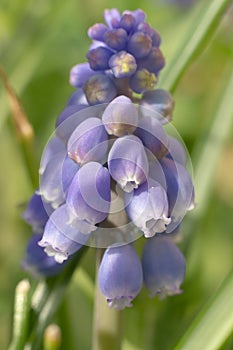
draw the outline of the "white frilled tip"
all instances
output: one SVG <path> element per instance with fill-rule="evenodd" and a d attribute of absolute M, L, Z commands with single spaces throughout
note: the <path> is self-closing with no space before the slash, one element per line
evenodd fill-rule
<path fill-rule="evenodd" d="M 132 302 L 133 297 L 130 296 L 126 297 L 125 296 L 123 297 L 111 299 L 107 299 L 108 306 L 117 310 L 122 310 L 127 307 L 132 307 L 131 300 Z"/>
<path fill-rule="evenodd" d="M 150 238 L 154 236 L 156 233 L 160 233 L 165 231 L 167 227 L 168 223 L 169 225 L 171 221 L 171 218 L 169 218 L 164 215 L 160 218 L 156 219 L 152 218 L 146 221 L 144 229 L 143 227 L 142 229 L 146 238 Z"/>
<path fill-rule="evenodd" d="M 38 242 L 38 245 L 44 248 L 44 252 L 50 257 L 54 257 L 55 261 L 60 264 L 61 264 L 66 260 L 68 259 L 68 253 L 63 252 L 49 244 L 47 243 L 42 240 Z"/>
<path fill-rule="evenodd" d="M 156 291 L 151 293 L 150 296 L 150 297 L 154 297 L 156 294 L 160 300 L 164 299 L 168 296 L 172 296 L 182 294 L 183 292 L 179 287 L 178 285 L 173 285 L 171 286 L 167 285 L 169 286 L 164 286 L 164 287 L 157 290 Z"/>
<path fill-rule="evenodd" d="M 125 180 L 118 181 L 118 183 L 121 187 L 123 190 L 124 191 L 128 193 L 132 192 L 135 189 L 137 189 L 140 183 L 141 182 L 139 182 L 133 178 L 132 179 L 128 178 L 129 179 L 123 179 Z"/>

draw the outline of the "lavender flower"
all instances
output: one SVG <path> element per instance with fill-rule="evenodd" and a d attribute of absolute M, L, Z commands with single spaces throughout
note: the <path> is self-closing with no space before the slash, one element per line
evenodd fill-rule
<path fill-rule="evenodd" d="M 109 171 L 113 179 L 120 185 L 123 190 L 127 192 L 131 192 L 134 188 L 138 188 L 138 186 L 146 181 L 148 172 L 148 160 L 142 143 L 138 137 L 132 135 L 128 135 L 117 139 L 114 143 L 109 153 L 108 162 Z"/>
<path fill-rule="evenodd" d="M 143 279 L 141 262 L 140 261 L 137 254 L 132 245 L 124 245 L 122 246 L 111 246 L 105 251 L 99 270 L 98 279 L 100 288 L 108 303 L 109 307 L 120 310 L 132 306 L 131 302 L 136 296 L 139 293 L 142 286 Z"/>
<path fill-rule="evenodd" d="M 168 204 L 166 192 L 158 182 L 151 180 L 148 181 L 150 182 L 146 182 L 133 192 L 131 199 L 127 194 L 125 198 L 126 208 L 127 214 L 129 217 L 138 228 L 143 231 L 146 238 L 151 237 L 158 233 L 165 231 L 167 226 L 171 220 L 168 216 Z"/>
<path fill-rule="evenodd" d="M 107 152 L 108 146 L 108 135 L 101 120 L 97 118 L 89 118 L 80 123 L 69 138 L 67 146 L 68 152 L 69 157 L 79 164 L 83 164 L 90 161 L 101 161 L 105 156 Z"/>
<path fill-rule="evenodd" d="M 124 96 L 119 96 L 113 100 L 106 108 L 102 116 L 102 120 L 107 131 L 109 135 L 122 136 L 134 132 L 137 126 L 138 122 L 138 114 L 136 106 L 132 102 L 128 97 Z"/>
<path fill-rule="evenodd" d="M 156 236 L 150 239 L 145 243 L 143 251 L 142 262 L 144 281 L 146 287 L 152 295 L 150 296 L 158 295 L 160 299 L 164 298 L 164 297 L 181 293 L 180 286 L 183 281 L 185 273 L 185 259 L 183 255 L 180 251 L 171 240 L 169 237 L 164 237 L 160 236 Z"/>
<path fill-rule="evenodd" d="M 72 215 L 65 204 L 54 211 L 50 217 L 46 225 L 42 238 L 38 243 L 40 247 L 43 247 L 45 252 L 49 256 L 53 256 L 56 262 L 61 263 L 69 258 L 68 257 L 78 251 L 87 240 L 88 236 L 81 234 L 74 225 L 71 220 Z"/>
<path fill-rule="evenodd" d="M 44 251 L 43 248 L 38 245 L 38 243 L 41 239 L 42 235 L 38 233 L 34 233 L 28 242 L 24 259 L 23 259 L 21 264 L 23 269 L 33 276 L 35 278 L 48 277 L 53 276 L 59 274 L 63 269 L 66 263 L 60 264 L 55 261 L 53 257 L 48 256 Z"/>
<path fill-rule="evenodd" d="M 84 165 L 83 165 L 74 177 L 72 182 L 69 188 L 67 198 L 67 203 L 70 209 L 77 219 L 86 222 L 91 225 L 95 225 L 103 221 L 107 216 L 109 211 L 110 203 L 110 176 L 108 170 L 100 164 L 96 162 L 90 162 Z"/>

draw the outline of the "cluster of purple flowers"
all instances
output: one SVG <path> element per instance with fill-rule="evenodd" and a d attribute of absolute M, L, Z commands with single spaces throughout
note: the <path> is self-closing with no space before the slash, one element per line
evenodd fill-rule
<path fill-rule="evenodd" d="M 121 14 L 115 9 L 105 11 L 105 24 L 97 24 L 90 28 L 88 33 L 93 42 L 87 55 L 88 63 L 79 64 L 71 69 L 70 81 L 77 89 L 70 98 L 65 108 L 57 119 L 55 132 L 48 143 L 43 154 L 39 170 L 40 178 L 40 185 L 33 195 L 23 215 L 24 219 L 32 226 L 34 233 L 29 243 L 23 264 L 24 268 L 37 274 L 48 275 L 59 273 L 68 259 L 85 245 L 106 248 L 99 270 L 99 285 L 110 307 L 120 309 L 129 306 L 142 287 L 143 280 L 150 293 L 162 297 L 179 293 L 185 270 L 185 259 L 171 238 L 179 231 L 180 224 L 187 211 L 193 209 L 194 193 L 191 177 L 186 169 L 186 153 L 181 143 L 166 133 L 163 125 L 171 120 L 175 102 L 169 92 L 159 89 L 153 90 L 160 71 L 164 64 L 164 59 L 159 48 L 160 42 L 159 34 L 147 24 L 143 10 L 126 11 Z M 141 261 L 133 246 L 133 241 L 141 235 L 146 237 Z"/>

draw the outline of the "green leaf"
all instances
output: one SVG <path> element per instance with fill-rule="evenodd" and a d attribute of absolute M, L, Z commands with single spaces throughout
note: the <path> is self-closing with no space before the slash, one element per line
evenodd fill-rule
<path fill-rule="evenodd" d="M 233 270 L 222 284 L 219 289 L 193 322 L 189 329 L 174 350 L 195 350 L 199 349 L 210 350 L 218 350 L 229 336 L 233 330 L 233 298 L 232 294 L 233 288 Z"/>
<path fill-rule="evenodd" d="M 207 7 L 205 1 L 203 4 L 198 10 L 191 24 L 186 36 L 185 36 L 184 40 L 178 48 L 174 55 L 174 57 L 169 63 L 169 65 L 161 77 L 159 85 L 164 88 L 173 92 L 187 68 L 194 59 L 202 50 L 206 44 L 206 41 L 210 39 L 217 27 L 221 19 L 222 14 L 226 10 L 227 6 L 231 4 L 231 0 L 214 0 L 209 2 L 209 6 Z"/>

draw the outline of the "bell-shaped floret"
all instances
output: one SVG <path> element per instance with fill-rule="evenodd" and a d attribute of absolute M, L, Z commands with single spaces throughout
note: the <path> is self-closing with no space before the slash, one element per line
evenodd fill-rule
<path fill-rule="evenodd" d="M 102 116 L 102 120 L 105 127 L 109 135 L 122 136 L 128 134 L 130 134 L 134 132 L 137 126 L 138 122 L 138 112 L 136 107 L 131 100 L 127 97 L 122 95 L 115 98 L 106 108 Z"/>
<path fill-rule="evenodd" d="M 45 253 L 43 248 L 38 245 L 38 243 L 41 239 L 41 234 L 34 233 L 28 242 L 26 249 L 26 253 L 24 258 L 21 264 L 23 269 L 33 276 L 31 277 L 37 278 L 53 276 L 58 274 L 62 271 L 66 264 L 60 264 L 55 261 L 53 257 L 50 257 Z"/>
<path fill-rule="evenodd" d="M 181 293 L 180 286 L 184 280 L 185 272 L 185 258 L 181 252 L 172 241 L 169 237 L 164 237 L 160 235 L 154 237 L 147 240 L 144 246 L 142 258 L 142 262 L 144 281 L 146 287 L 149 291 L 152 296 L 159 295 L 157 296 L 161 299 L 165 297 Z"/>
<path fill-rule="evenodd" d="M 124 136 L 115 140 L 111 149 L 109 153 L 108 161 L 108 165 L 109 171 L 112 177 L 120 186 L 124 191 L 129 192 L 136 188 L 147 180 L 148 170 L 148 161 L 144 147 L 140 139 L 133 135 Z"/>
<path fill-rule="evenodd" d="M 96 162 L 90 162 L 83 165 L 74 177 L 69 189 L 67 197 L 67 203 L 70 209 L 77 219 L 87 222 L 88 224 L 95 225 L 103 221 L 107 216 L 109 211 L 110 205 L 110 176 L 108 170 L 100 164 Z"/>
<path fill-rule="evenodd" d="M 161 184 L 166 190 L 168 199 L 169 207 L 169 215 L 171 218 L 171 222 L 168 226 L 166 230 L 169 233 L 173 231 L 180 223 L 187 211 L 193 209 L 194 199 L 194 190 L 192 180 L 188 172 L 183 165 L 168 158 L 164 157 L 160 162 L 155 162 L 150 164 L 150 176 L 155 180 L 161 183 Z M 161 178 L 161 169 L 162 168 L 163 175 Z M 164 178 L 165 180 L 165 187 L 164 184 Z"/>
<path fill-rule="evenodd" d="M 45 228 L 42 238 L 39 242 L 39 246 L 44 248 L 45 253 L 49 256 L 53 256 L 56 262 L 61 263 L 69 258 L 68 257 L 76 252 L 85 244 L 88 239 L 88 235 L 85 235 L 80 232 L 72 221 L 72 215 L 66 205 L 62 205 L 53 212 L 48 221 Z"/>
<path fill-rule="evenodd" d="M 126 307 L 130 307 L 132 306 L 131 302 L 141 290 L 143 278 L 141 263 L 137 254 L 132 245 L 117 246 L 110 246 L 105 252 L 102 261 L 100 265 L 98 277 L 100 289 L 108 303 L 109 307 L 121 310 Z"/>
<path fill-rule="evenodd" d="M 99 41 L 104 41 L 104 34 L 108 31 L 108 27 L 105 25 L 101 23 L 96 23 L 88 29 L 88 35 L 91 39 Z"/>
<path fill-rule="evenodd" d="M 104 159 L 106 155 L 108 147 L 108 135 L 102 122 L 99 118 L 87 118 L 75 129 L 68 141 L 67 148 L 69 157 L 79 164 L 81 165 L 87 162 L 92 161 L 100 161 Z"/>
<path fill-rule="evenodd" d="M 74 105 L 83 105 L 88 106 L 88 101 L 87 103 L 86 97 L 82 89 L 77 89 L 76 91 L 72 93 L 67 102 L 67 106 Z"/>
<path fill-rule="evenodd" d="M 156 233 L 160 233 L 166 230 L 167 225 L 169 224 L 171 220 L 168 216 L 168 202 L 166 192 L 158 182 L 151 180 L 143 184 L 131 194 L 125 194 L 125 200 L 126 212 L 128 216 L 137 227 L 142 230 L 146 238 L 153 237 Z"/>
<path fill-rule="evenodd" d="M 187 154 L 183 144 L 180 141 L 173 137 L 169 135 L 168 138 L 168 154 L 165 156 L 185 166 L 187 161 Z"/>

